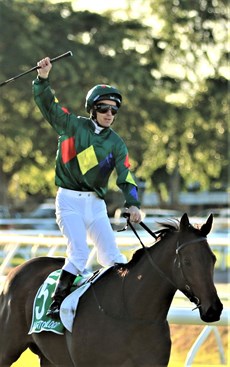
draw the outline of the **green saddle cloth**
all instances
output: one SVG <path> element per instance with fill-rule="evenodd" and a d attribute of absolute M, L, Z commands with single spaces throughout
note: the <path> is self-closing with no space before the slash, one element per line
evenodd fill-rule
<path fill-rule="evenodd" d="M 62 320 L 54 320 L 47 316 L 46 315 L 49 307 L 52 302 L 52 295 L 54 292 L 60 273 L 62 269 L 58 269 L 50 274 L 41 286 L 38 291 L 35 297 L 33 307 L 32 320 L 30 329 L 28 334 L 37 333 L 44 331 L 49 331 L 53 332 L 57 334 L 63 335 L 65 329 L 61 321 Z M 83 278 L 81 276 L 77 276 L 73 284 L 71 291 L 75 290 L 78 282 Z"/>

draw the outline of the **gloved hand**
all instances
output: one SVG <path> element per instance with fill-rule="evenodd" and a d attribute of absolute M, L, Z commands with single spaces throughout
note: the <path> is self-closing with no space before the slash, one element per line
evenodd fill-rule
<path fill-rule="evenodd" d="M 139 208 L 135 206 L 130 206 L 132 207 L 129 207 L 127 211 L 130 215 L 130 221 L 135 223 L 139 223 L 140 222 L 142 218 L 141 217 L 141 212 Z"/>
<path fill-rule="evenodd" d="M 38 74 L 41 78 L 46 79 L 47 79 L 50 71 L 52 67 L 52 65 L 50 61 L 50 59 L 51 58 L 47 57 L 43 59 L 38 62 L 37 63 L 38 66 L 40 66 L 40 69 L 37 69 Z"/>

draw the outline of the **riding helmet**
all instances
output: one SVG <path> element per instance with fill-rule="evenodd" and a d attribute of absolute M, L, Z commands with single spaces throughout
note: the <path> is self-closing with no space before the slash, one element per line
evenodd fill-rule
<path fill-rule="evenodd" d="M 120 107 L 122 101 L 122 97 L 119 91 L 114 87 L 109 85 L 99 84 L 90 89 L 87 94 L 86 97 L 85 107 L 87 112 L 90 113 L 90 111 L 95 103 L 101 100 L 106 100 L 104 99 L 116 101 L 117 107 Z"/>

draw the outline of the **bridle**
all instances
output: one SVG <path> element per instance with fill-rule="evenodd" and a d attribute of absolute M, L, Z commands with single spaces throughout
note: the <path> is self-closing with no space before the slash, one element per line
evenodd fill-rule
<path fill-rule="evenodd" d="M 182 291 L 187 298 L 192 302 L 196 304 L 196 306 L 193 310 L 201 307 L 200 299 L 193 294 L 192 288 L 187 280 L 185 273 L 183 269 L 181 258 L 181 250 L 190 244 L 197 243 L 207 238 L 203 236 L 181 243 L 178 239 L 175 252 L 176 256 L 174 263 L 177 263 L 178 268 L 180 268 L 185 290 L 182 290 L 178 287 L 174 281 L 165 274 L 154 261 L 152 257 L 148 247 L 145 246 L 131 222 L 129 220 L 129 216 L 124 216 L 127 218 L 127 222 L 124 228 L 123 228 L 118 232 L 126 230 L 130 225 L 130 227 L 138 239 L 144 250 L 149 262 L 154 269 L 160 274 L 162 278 L 167 280 L 174 288 Z M 153 322 L 153 320 L 147 320 L 140 318 L 132 318 L 122 315 L 113 314 L 110 310 L 109 313 L 101 304 L 97 296 L 97 295 L 92 282 L 91 288 L 94 297 L 99 311 L 105 315 L 114 319 L 126 321 L 138 322 L 142 324 L 145 323 L 149 324 Z M 157 231 L 153 232 L 142 222 L 138 223 L 148 232 L 154 237 L 156 241 L 160 238 L 162 234 L 162 230 Z M 122 286 L 124 292 L 124 287 L 125 277 L 123 277 Z M 125 309 L 124 294 L 123 296 L 124 309 Z M 117 266 L 121 266 L 118 263 Z M 154 325 L 156 323 L 154 320 Z"/>
<path fill-rule="evenodd" d="M 177 261 L 178 267 L 181 271 L 182 276 L 185 282 L 185 291 L 183 291 L 183 292 L 188 299 L 192 302 L 196 304 L 196 307 L 192 310 L 194 310 L 201 307 L 201 304 L 199 299 L 194 293 L 192 290 L 191 286 L 190 286 L 184 271 L 183 266 L 181 259 L 181 255 L 180 253 L 182 249 L 191 244 L 192 244 L 205 240 L 206 242 L 207 238 L 203 236 L 191 240 L 180 244 L 179 239 L 177 242 L 176 251 L 176 255 L 175 264 Z M 178 258 L 178 262 L 177 260 Z"/>
<path fill-rule="evenodd" d="M 190 286 L 183 268 L 183 265 L 181 259 L 181 251 L 187 246 L 207 239 L 206 237 L 202 236 L 188 241 L 181 243 L 178 239 L 176 247 L 176 257 L 174 261 L 177 265 L 181 272 L 182 277 L 185 285 L 184 286 L 185 290 L 181 290 L 190 301 L 196 304 L 196 306 L 193 310 L 202 306 L 199 299 L 194 293 L 191 286 Z M 160 275 L 164 278 L 175 288 L 180 290 L 173 280 L 168 277 L 158 266 L 154 261 L 148 249 L 144 244 L 141 239 L 136 230 L 130 221 L 128 215 L 124 215 L 127 220 L 126 226 L 122 229 L 120 231 L 126 230 L 128 226 L 130 227 L 138 239 L 144 250 L 152 267 L 157 270 Z M 143 222 L 138 223 L 150 234 L 157 240 L 161 237 L 162 230 L 152 232 Z"/>

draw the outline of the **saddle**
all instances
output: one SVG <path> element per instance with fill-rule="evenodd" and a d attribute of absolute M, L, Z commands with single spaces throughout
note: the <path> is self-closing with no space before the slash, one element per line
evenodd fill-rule
<path fill-rule="evenodd" d="M 33 306 L 32 319 L 31 326 L 28 334 L 37 333 L 44 331 L 50 331 L 63 336 L 65 329 L 72 331 L 72 323 L 76 313 L 78 303 L 80 298 L 87 290 L 99 277 L 106 272 L 110 268 L 103 268 L 98 270 L 88 279 L 86 279 L 82 284 L 82 279 L 81 275 L 77 276 L 71 288 L 71 293 L 66 297 L 62 303 L 60 311 L 60 320 L 53 320 L 46 316 L 47 311 L 52 301 L 52 295 L 55 289 L 60 273 L 62 269 L 59 269 L 51 273 L 40 287 L 35 297 Z"/>

